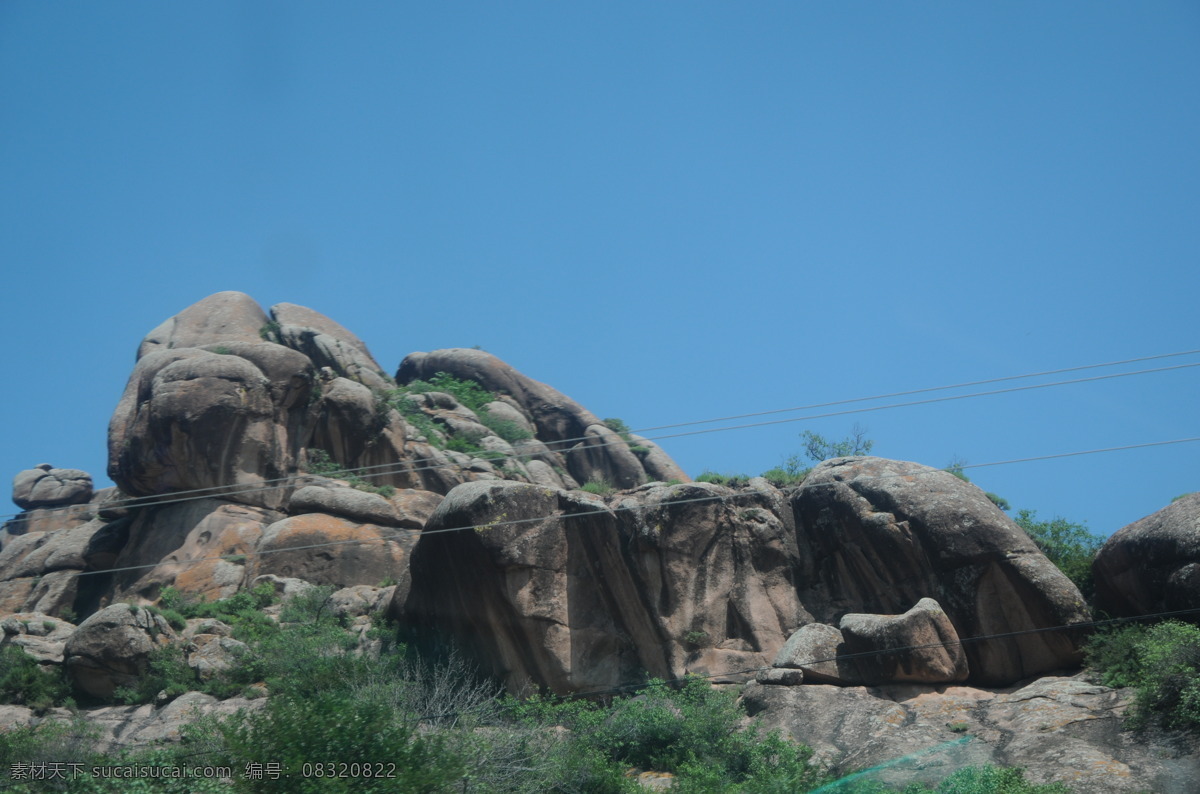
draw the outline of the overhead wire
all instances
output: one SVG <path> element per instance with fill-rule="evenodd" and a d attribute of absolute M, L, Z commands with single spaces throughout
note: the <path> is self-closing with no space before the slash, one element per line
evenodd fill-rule
<path fill-rule="evenodd" d="M 642 440 L 652 441 L 805 421 L 1011 393 L 1200 367 L 1200 362 L 1176 365 L 992 390 L 837 411 L 832 412 L 646 437 Z M 170 504 L 208 498 L 235 496 L 276 490 L 304 475 L 297 474 L 267 480 L 240 488 L 235 485 L 223 485 L 170 492 L 166 494 L 136 497 L 105 503 L 104 509 Z M 434 460 L 425 458 L 416 460 L 339 469 L 338 474 L 353 475 L 365 479 L 459 467 L 456 463 L 435 462 L 431 465 L 413 465 Z M 1196 350 L 1150 356 L 1100 364 L 1085 365 L 1043 372 L 989 379 L 971 383 L 992 383 L 1034 377 L 1041 375 L 1098 368 L 1132 362 L 1182 356 L 1200 352 Z M 604 441 L 592 435 L 541 442 L 547 447 L 585 442 L 588 449 L 597 449 L 626 443 L 623 439 Z M 878 395 L 817 404 L 810 407 L 823 407 L 854 403 L 883 398 L 892 395 Z M 657 429 L 674 428 L 716 422 L 724 419 L 709 419 L 630 431 L 636 433 Z M 924 393 L 963 387 L 967 383 L 899 392 L 893 395 Z M 801 410 L 803 407 L 732 416 L 725 419 L 741 418 Z M 41 509 L 47 511 L 78 509 L 77 504 Z M 0 514 L 0 519 L 18 518 L 22 513 Z"/>
<path fill-rule="evenodd" d="M 558 520 L 644 510 L 759 496 L 765 492 L 752 489 L 726 494 L 714 494 L 662 501 L 651 505 L 604 506 L 595 510 L 518 519 L 507 519 L 487 522 L 486 527 L 490 530 L 501 527 L 533 523 L 554 519 Z M 485 525 L 465 525 L 435 529 L 399 529 L 389 534 L 366 538 L 345 539 L 320 543 L 287 546 L 283 548 L 243 552 L 241 556 L 250 557 L 348 545 L 373 544 L 393 541 L 408 535 L 418 534 L 424 536 L 476 530 Z M 1200 442 L 1200 437 L 1185 438 L 1087 450 L 1058 453 L 974 464 L 964 464 L 961 468 L 980 468 L 1163 446 Z M 163 566 L 189 566 L 223 560 L 224 556 L 187 559 L 78 572 L 76 576 L 108 574 L 155 568 Z M 856 478 L 856 482 L 874 481 L 945 473 L 942 469 L 927 468 L 921 471 L 869 476 Z M 809 483 L 807 487 L 846 485 L 840 481 L 820 483 Z M 672 488 L 695 486 L 691 483 L 681 483 Z"/>

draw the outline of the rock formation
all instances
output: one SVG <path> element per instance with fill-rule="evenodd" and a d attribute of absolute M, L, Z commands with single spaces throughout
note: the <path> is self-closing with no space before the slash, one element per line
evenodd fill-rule
<path fill-rule="evenodd" d="M 95 491 L 87 473 L 43 464 L 16 475 L 13 499 L 24 512 L 0 533 L 0 643 L 17 645 L 44 664 L 64 664 L 80 692 L 102 698 L 138 679 L 153 648 L 176 642 L 200 677 L 213 675 L 243 650 L 218 621 L 192 622 L 179 634 L 145 608 L 171 586 L 188 598 L 223 599 L 264 581 L 289 594 L 318 583 L 337 589 L 333 603 L 368 648 L 372 616 L 383 610 L 418 636 L 452 640 L 513 691 L 535 687 L 562 693 L 602 690 L 652 676 L 675 678 L 694 671 L 728 683 L 752 680 L 750 703 L 783 725 L 796 707 L 815 708 L 824 716 L 861 699 L 873 720 L 901 720 L 935 707 L 907 690 L 864 690 L 860 685 L 912 681 L 1000 686 L 1079 665 L 1078 633 L 1058 628 L 1089 619 L 1079 592 L 980 490 L 945 473 L 916 464 L 866 457 L 840 458 L 818 465 L 799 486 L 780 490 L 759 477 L 738 488 L 691 482 L 661 448 L 482 351 L 453 349 L 411 354 L 390 378 L 356 335 L 312 309 L 283 303 L 264 311 L 245 294 L 224 291 L 183 310 L 147 335 L 109 426 L 109 473 L 118 487 Z M 1097 560 L 1097 587 L 1111 610 L 1142 611 L 1196 603 L 1200 561 L 1195 541 L 1200 495 L 1192 495 L 1117 534 Z M 1018 693 L 978 695 L 954 688 L 963 698 L 986 699 L 1009 716 L 971 716 L 987 731 L 1017 719 Z M 1073 696 L 1110 697 L 1063 682 L 1052 690 L 1020 690 L 1066 709 Z M 871 737 L 861 760 L 905 750 L 908 745 Z M 1054 711 L 1052 731 L 1080 717 Z M 787 723 L 806 742 L 821 743 Z"/>
<path fill-rule="evenodd" d="M 1093 565 L 1096 587 L 1097 608 L 1114 616 L 1130 616 L 1200 608 L 1200 492 L 1184 495 L 1157 512 L 1125 527 L 1112 535 L 1099 551 Z"/>

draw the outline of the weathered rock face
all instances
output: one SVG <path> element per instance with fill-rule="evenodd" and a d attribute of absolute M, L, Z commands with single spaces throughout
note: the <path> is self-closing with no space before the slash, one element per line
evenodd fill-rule
<path fill-rule="evenodd" d="M 1178 499 L 1159 511 L 1127 526 L 1112 535 L 1099 551 L 1093 565 L 1096 588 L 1097 608 L 1116 616 L 1129 616 L 1196 608 L 1200 603 L 1200 493 L 1192 493 Z"/>
<path fill-rule="evenodd" d="M 93 481 L 88 473 L 80 470 L 55 468 L 48 464 L 41 464 L 33 469 L 22 471 L 14 477 L 13 492 L 13 501 L 24 510 L 82 503 L 88 502 L 93 497 Z"/>
<path fill-rule="evenodd" d="M 97 612 L 80 624 L 65 643 L 64 652 L 66 670 L 74 685 L 92 697 L 109 698 L 117 688 L 134 684 L 147 667 L 152 651 L 174 638 L 174 632 L 164 619 L 148 610 L 125 604 L 116 604 Z"/>
<path fill-rule="evenodd" d="M 534 429 L 538 440 L 547 446 L 552 457 L 547 463 L 567 470 L 578 483 L 601 479 L 620 488 L 634 487 L 648 480 L 689 482 L 690 478 L 652 442 L 640 437 L 631 436 L 625 440 L 584 407 L 552 388 L 525 376 L 491 354 L 479 350 L 455 348 L 425 353 L 413 353 L 405 358 L 396 374 L 396 380 L 404 385 L 418 379 L 427 381 L 441 371 L 460 379 L 474 380 L 488 390 L 511 398 L 508 406 L 520 415 L 523 424 Z M 514 418 L 504 411 L 498 418 Z"/>
<path fill-rule="evenodd" d="M 248 564 L 250 579 L 269 574 L 287 578 L 297 578 L 315 584 L 341 588 L 357 585 L 377 585 L 383 581 L 398 581 L 406 565 L 408 552 L 416 540 L 414 532 L 403 530 L 390 530 L 369 524 L 362 524 L 323 514 L 313 513 L 290 517 L 272 524 L 265 529 Z"/>
<path fill-rule="evenodd" d="M 1132 794 L 1136 792 L 1191 792 L 1200 774 L 1200 754 L 1194 740 L 1168 739 L 1151 733 L 1139 735 L 1123 730 L 1123 714 L 1132 700 L 1129 691 L 1096 686 L 1081 676 L 1048 677 L 1002 690 L 955 686 L 894 685 L 870 688 L 821 685 L 783 686 L 752 684 L 744 690 L 743 700 L 752 716 L 814 748 L 816 760 L 830 764 L 837 775 L 869 770 L 864 779 L 902 787 L 915 780 L 935 784 L 958 768 L 988 764 L 1025 767 L 1028 779 L 1037 783 L 1063 782 L 1087 794 Z"/>
<path fill-rule="evenodd" d="M 935 599 L 924 598 L 903 615 L 871 615 L 850 613 L 842 617 L 839 628 L 845 640 L 844 655 L 853 658 L 859 683 L 871 684 L 909 682 L 935 683 L 964 681 L 968 675 L 967 659 L 954 627 Z"/>
<path fill-rule="evenodd" d="M 511 482 L 477 482 L 458 486 L 441 502 L 412 555 L 410 592 L 398 588 L 392 610 L 412 622 L 455 637 L 471 647 L 486 667 L 516 690 L 529 682 L 561 692 L 610 687 L 646 671 L 655 676 L 676 677 L 687 672 L 720 673 L 764 666 L 804 617 L 791 576 L 796 553 L 790 528 L 766 509 L 745 506 L 768 503 L 768 497 L 749 495 L 738 507 L 722 502 L 726 489 L 708 485 L 645 486 L 634 493 L 606 501 L 583 493 Z"/>
<path fill-rule="evenodd" d="M 1004 684 L 1034 675 L 1076 666 L 1080 660 L 1076 638 L 1066 632 L 1041 632 L 988 641 L 967 641 L 971 638 L 1086 622 L 1090 616 L 1076 587 L 1038 551 L 1026 534 L 975 487 L 947 473 L 916 464 L 866 457 L 829 460 L 816 467 L 792 497 L 802 564 L 799 574 L 801 600 L 818 622 L 835 624 L 846 613 L 898 614 L 926 596 L 938 600 L 963 642 L 974 682 Z"/>

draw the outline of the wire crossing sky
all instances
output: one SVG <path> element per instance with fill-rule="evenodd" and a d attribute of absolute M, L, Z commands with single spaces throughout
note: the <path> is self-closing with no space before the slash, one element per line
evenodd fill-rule
<path fill-rule="evenodd" d="M 411 351 L 478 345 L 602 415 L 644 428 L 1200 349 L 1195 303 L 1200 290 L 1200 8 L 1185 2 L 731 4 L 514 2 L 489 6 L 209 2 L 93 4 L 8 0 L 0 5 L 0 254 L 5 265 L 6 411 L 0 457 L 8 476 L 42 462 L 87 470 L 104 485 L 105 431 L 142 337 L 166 318 L 217 290 L 243 290 L 266 306 L 288 300 L 327 314 L 363 338 L 389 373 Z M 1199 436 L 1200 375 L 1195 368 L 661 441 L 685 470 L 760 473 L 801 449 L 801 429 L 840 439 L 860 420 L 880 455 L 941 467 Z M 974 482 L 1045 519 L 1058 514 L 1106 535 L 1200 486 L 1195 443 L 973 470 Z"/>

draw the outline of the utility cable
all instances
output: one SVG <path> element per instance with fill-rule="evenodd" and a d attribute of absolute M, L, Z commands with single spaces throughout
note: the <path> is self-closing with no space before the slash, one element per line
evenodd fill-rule
<path fill-rule="evenodd" d="M 433 529 L 399 529 L 390 534 L 369 538 L 349 539 L 240 553 L 247 557 L 349 545 L 373 544 L 394 541 L 413 534 L 432 535 L 534 523 L 553 519 L 562 520 L 572 518 L 612 514 L 734 499 L 761 496 L 766 492 L 752 489 L 728 494 L 714 494 L 664 501 L 650 505 L 605 506 L 595 510 L 489 522 L 485 525 L 474 525 Z M 1200 442 L 1200 437 L 1187 438 L 1045 455 L 966 465 L 961 468 L 979 468 L 1162 446 Z M 225 556 L 205 557 L 89 571 L 76 572 L 76 576 L 98 575 L 156 568 L 165 565 L 190 566 L 223 560 Z M 922 471 L 855 478 L 855 482 L 862 482 L 945 473 L 940 469 L 927 468 Z M 840 481 L 822 483 L 810 483 L 807 487 L 847 485 Z M 695 487 L 695 483 L 664 487 Z"/>

